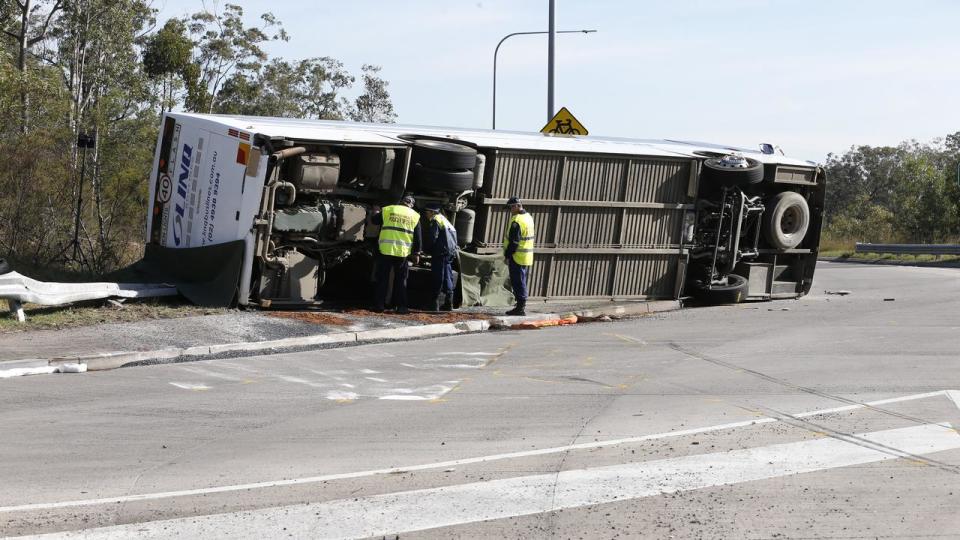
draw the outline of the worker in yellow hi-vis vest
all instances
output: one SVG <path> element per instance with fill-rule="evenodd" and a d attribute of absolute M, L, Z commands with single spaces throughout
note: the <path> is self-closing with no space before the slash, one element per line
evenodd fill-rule
<path fill-rule="evenodd" d="M 378 240 L 379 248 L 379 256 L 377 260 L 375 311 L 382 312 L 385 306 L 392 271 L 392 300 L 398 314 L 407 314 L 407 290 L 408 260 L 412 260 L 415 265 L 419 260 L 421 240 L 420 216 L 413 208 L 415 201 L 412 196 L 406 196 L 397 204 L 384 207 L 382 212 L 373 216 L 373 222 L 381 226 Z"/>
<path fill-rule="evenodd" d="M 531 215 L 524 210 L 520 200 L 516 197 L 511 197 L 507 203 L 510 209 L 511 215 L 504 234 L 504 256 L 509 269 L 511 284 L 516 301 L 516 307 L 505 314 L 509 315 L 525 315 L 525 308 L 527 297 L 529 273 L 533 263 L 535 230 L 534 221 Z"/>

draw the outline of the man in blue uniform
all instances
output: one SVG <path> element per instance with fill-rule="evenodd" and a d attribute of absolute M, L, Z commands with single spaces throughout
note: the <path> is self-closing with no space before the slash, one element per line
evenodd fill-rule
<path fill-rule="evenodd" d="M 392 271 L 393 276 L 392 297 L 397 314 L 405 314 L 409 312 L 407 306 L 407 291 L 408 259 L 412 259 L 415 265 L 419 259 L 421 240 L 420 215 L 412 209 L 416 201 L 410 196 L 404 196 L 400 203 L 384 207 L 382 211 L 372 216 L 373 223 L 381 226 L 378 240 L 379 248 L 376 276 L 377 281 L 374 311 L 383 312 L 385 305 Z"/>
<path fill-rule="evenodd" d="M 431 257 L 432 288 L 433 292 L 431 299 L 433 311 L 449 311 L 453 310 L 454 292 L 454 283 L 452 265 L 453 260 L 457 252 L 457 234 L 455 228 L 444 215 L 439 204 L 429 204 L 423 212 L 428 224 L 425 241 L 426 250 L 430 253 Z"/>
<path fill-rule="evenodd" d="M 511 213 L 504 235 L 503 243 L 505 261 L 509 268 L 511 284 L 516 301 L 515 309 L 507 311 L 506 315 L 525 315 L 525 307 L 527 295 L 529 271 L 533 264 L 535 228 L 533 217 L 524 210 L 520 200 L 516 197 L 511 197 L 507 203 Z"/>

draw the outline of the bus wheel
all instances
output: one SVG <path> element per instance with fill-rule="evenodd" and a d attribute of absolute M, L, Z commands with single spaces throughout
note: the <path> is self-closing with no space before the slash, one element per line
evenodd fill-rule
<path fill-rule="evenodd" d="M 701 174 L 703 181 L 728 187 L 743 186 L 762 182 L 764 175 L 764 169 L 763 164 L 756 160 L 736 155 L 728 155 L 718 158 L 711 158 L 704 161 Z"/>
<path fill-rule="evenodd" d="M 768 201 L 764 215 L 764 229 L 765 237 L 772 246 L 781 250 L 794 248 L 802 242 L 809 226 L 810 218 L 810 211 L 807 201 L 799 193 L 792 191 L 786 191 L 778 194 Z"/>
<path fill-rule="evenodd" d="M 449 170 L 437 169 L 416 164 L 410 178 L 410 187 L 432 192 L 461 192 L 472 188 L 474 180 L 474 173 L 469 170 Z"/>
<path fill-rule="evenodd" d="M 415 139 L 413 143 L 413 162 L 431 168 L 447 170 L 471 170 L 476 167 L 477 151 L 472 147 L 451 142 L 425 139 Z"/>
<path fill-rule="evenodd" d="M 708 289 L 703 283 L 699 282 L 694 284 L 693 296 L 704 303 L 713 305 L 726 304 L 734 304 L 739 303 L 747 297 L 748 282 L 744 277 L 734 274 L 727 274 L 727 284 L 715 285 Z"/>

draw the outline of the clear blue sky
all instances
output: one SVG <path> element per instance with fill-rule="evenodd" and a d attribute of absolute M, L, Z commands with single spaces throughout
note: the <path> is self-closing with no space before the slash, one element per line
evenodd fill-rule
<path fill-rule="evenodd" d="M 884 145 L 912 138 L 924 141 L 960 130 L 960 39 L 960 2 L 952 0 L 557 0 L 557 29 L 596 28 L 599 33 L 557 35 L 555 105 L 568 107 L 595 135 L 698 140 L 753 147 L 762 141 L 780 144 L 790 156 L 822 161 L 828 152 L 841 153 L 854 144 Z M 546 30 L 548 0 L 354 0 L 331 2 L 316 0 L 234 0 L 243 5 L 251 24 L 262 11 L 273 11 L 291 35 L 290 42 L 271 44 L 269 53 L 293 59 L 315 56 L 337 57 L 356 75 L 364 62 L 381 65 L 401 123 L 489 128 L 491 119 L 492 54 L 499 39 L 510 32 Z M 538 131 L 546 121 L 546 36 L 516 36 L 501 46 L 498 64 L 498 129 Z M 202 0 L 154 0 L 162 20 L 201 9 Z"/>

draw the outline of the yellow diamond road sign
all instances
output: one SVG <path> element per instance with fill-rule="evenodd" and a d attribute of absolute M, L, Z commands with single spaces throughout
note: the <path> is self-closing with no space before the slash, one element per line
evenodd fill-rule
<path fill-rule="evenodd" d="M 555 115 L 540 131 L 545 134 L 562 135 L 588 135 L 588 130 L 563 106 Z"/>

